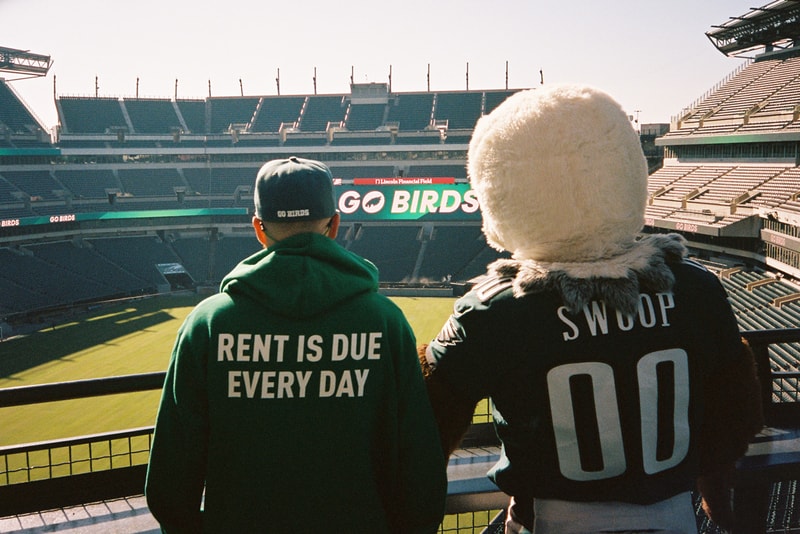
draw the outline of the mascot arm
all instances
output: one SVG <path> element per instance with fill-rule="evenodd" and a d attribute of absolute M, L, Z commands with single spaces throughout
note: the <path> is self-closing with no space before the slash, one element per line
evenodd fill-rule
<path fill-rule="evenodd" d="M 447 458 L 459 446 L 471 423 L 474 411 L 477 403 L 472 402 L 454 390 L 437 374 L 426 358 L 427 343 L 418 347 L 418 355 L 430 401 L 432 406 L 436 421 L 439 430 L 442 448 Z"/>
<path fill-rule="evenodd" d="M 723 528 L 730 529 L 734 522 L 730 493 L 733 483 L 736 460 L 744 455 L 751 440 L 763 427 L 764 423 L 760 389 L 754 356 L 747 342 L 743 340 L 740 353 L 733 363 L 711 376 L 704 390 L 706 413 L 700 436 L 700 463 L 701 473 L 697 481 L 697 488 L 702 497 L 702 506 L 709 518 Z"/>

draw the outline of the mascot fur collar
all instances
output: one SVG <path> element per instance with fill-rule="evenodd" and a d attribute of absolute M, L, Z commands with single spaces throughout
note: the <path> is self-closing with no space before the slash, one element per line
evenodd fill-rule
<path fill-rule="evenodd" d="M 513 279 L 513 290 L 516 297 L 548 290 L 555 290 L 560 294 L 565 305 L 573 312 L 577 312 L 593 298 L 600 298 L 623 313 L 630 314 L 635 313 L 639 302 L 640 291 L 670 291 L 674 283 L 674 276 L 666 263 L 680 261 L 686 256 L 685 239 L 677 234 L 647 236 L 628 246 L 627 250 L 609 259 L 589 263 L 573 262 L 538 262 L 534 260 L 500 259 L 488 266 L 489 273 L 500 277 Z"/>

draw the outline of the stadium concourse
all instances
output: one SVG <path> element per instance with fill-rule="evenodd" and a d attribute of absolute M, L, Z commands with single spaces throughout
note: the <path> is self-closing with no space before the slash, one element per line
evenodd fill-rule
<path fill-rule="evenodd" d="M 380 269 L 382 290 L 390 295 L 459 296 L 492 260 L 503 256 L 487 246 L 481 232 L 480 212 L 464 171 L 467 145 L 475 122 L 518 89 L 394 92 L 387 83 L 353 84 L 349 93 L 318 95 L 211 96 L 196 100 L 93 96 L 55 98 L 59 126 L 48 133 L 25 103 L 22 88 L 0 79 L 0 339 L 54 322 L 106 300 L 177 291 L 211 292 L 235 262 L 258 249 L 251 234 L 252 186 L 257 168 L 267 159 L 295 155 L 325 161 L 333 170 L 343 225 L 338 240 L 345 247 L 372 259 Z M 726 21 L 707 32 L 712 44 L 729 57 L 747 54 L 749 59 L 665 124 L 639 125 L 642 144 L 651 167 L 645 233 L 676 232 L 687 238 L 694 258 L 716 273 L 726 287 L 742 331 L 782 331 L 800 326 L 800 56 L 799 3 L 777 0 L 743 14 L 719 14 Z M 49 512 L 21 513 L 0 520 L 0 530 L 89 532 L 113 524 L 118 532 L 155 529 L 139 498 Z M 769 345 L 767 396 L 772 405 L 792 407 L 798 403 L 800 347 L 795 340 Z M 766 532 L 800 532 L 796 479 L 770 473 Z M 717 532 L 697 513 L 702 533 Z M 8 473 L 0 473 L 0 486 L 8 484 Z M 798 418 L 781 423 L 800 426 Z"/>

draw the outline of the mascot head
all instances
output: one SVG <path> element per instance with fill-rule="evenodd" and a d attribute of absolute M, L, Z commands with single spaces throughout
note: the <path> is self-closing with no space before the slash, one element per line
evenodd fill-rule
<path fill-rule="evenodd" d="M 620 105 L 606 94 L 594 88 L 577 85 L 554 85 L 515 93 L 478 122 L 469 145 L 467 166 L 469 178 L 479 200 L 483 218 L 483 231 L 489 244 L 499 250 L 508 250 L 517 259 L 529 259 L 541 262 L 592 262 L 615 256 L 630 248 L 643 225 L 647 191 L 647 165 L 638 136 Z"/>

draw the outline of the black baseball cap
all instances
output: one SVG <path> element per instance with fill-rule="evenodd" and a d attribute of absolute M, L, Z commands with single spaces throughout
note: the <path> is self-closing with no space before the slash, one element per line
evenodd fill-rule
<path fill-rule="evenodd" d="M 336 202 L 333 191 L 333 181 L 330 169 L 321 162 L 293 156 L 287 159 L 272 160 L 264 164 L 259 171 L 256 178 L 254 199 L 256 216 L 263 221 L 274 222 L 288 222 L 304 220 L 318 220 L 332 217 L 336 212 Z"/>

